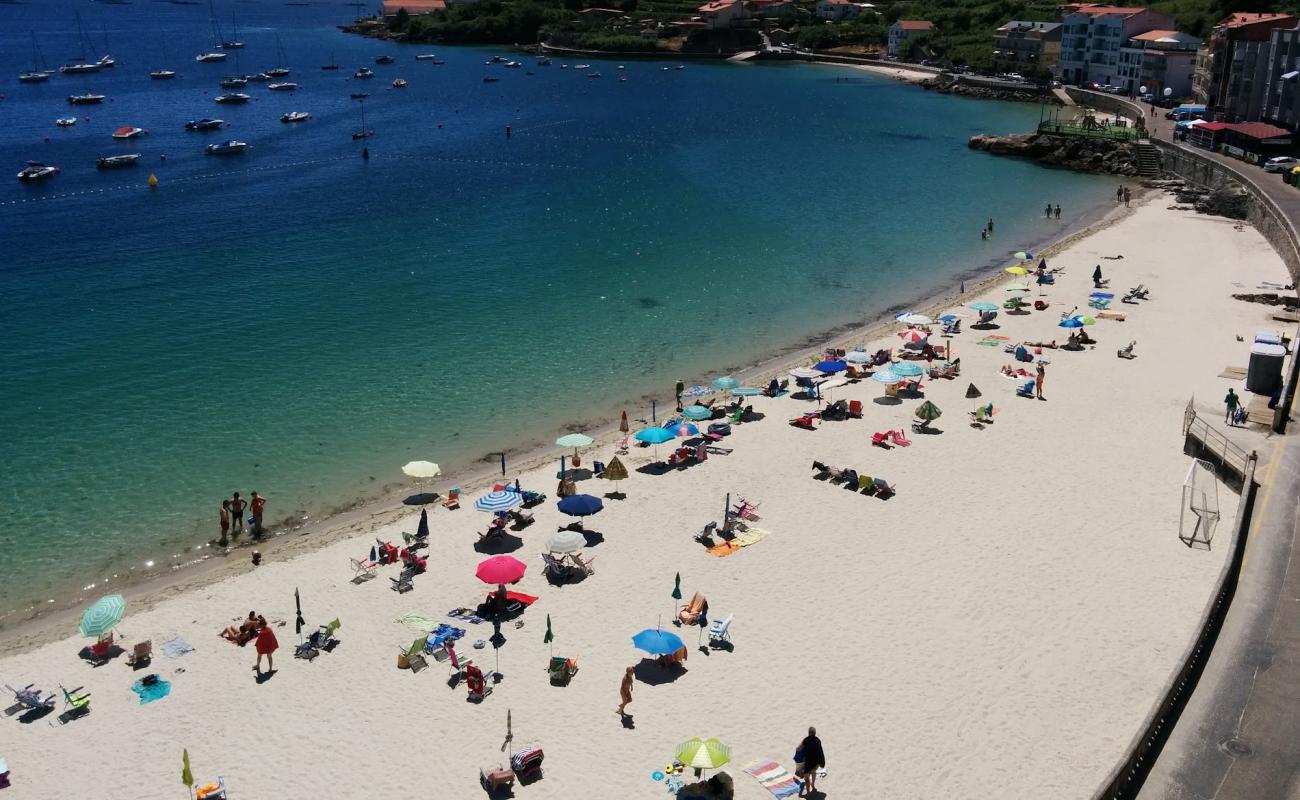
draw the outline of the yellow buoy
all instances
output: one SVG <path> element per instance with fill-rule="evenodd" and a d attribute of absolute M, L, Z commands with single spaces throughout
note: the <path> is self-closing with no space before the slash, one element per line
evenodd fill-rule
<path fill-rule="evenodd" d="M 148 180 L 148 184 L 151 189 L 156 189 L 158 185 L 158 180 L 155 174 L 150 174 Z"/>

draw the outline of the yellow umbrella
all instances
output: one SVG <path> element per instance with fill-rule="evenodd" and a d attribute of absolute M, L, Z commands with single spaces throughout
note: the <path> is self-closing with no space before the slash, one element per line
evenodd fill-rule
<path fill-rule="evenodd" d="M 695 738 L 679 745 L 676 750 L 676 758 L 688 767 L 699 769 L 716 769 L 728 763 L 731 759 L 730 748 L 715 738 L 704 740 Z"/>
<path fill-rule="evenodd" d="M 1017 266 L 1005 268 L 1007 273 L 1019 276 L 1024 276 L 1029 274 L 1029 270 L 1023 267 Z"/>

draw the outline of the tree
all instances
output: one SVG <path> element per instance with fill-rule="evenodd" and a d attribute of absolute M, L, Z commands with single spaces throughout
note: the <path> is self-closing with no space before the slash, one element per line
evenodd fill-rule
<path fill-rule="evenodd" d="M 410 21 L 410 14 L 404 7 L 400 7 L 396 13 L 393 22 L 390 26 L 393 30 L 400 31 L 404 31 L 409 27 Z"/>

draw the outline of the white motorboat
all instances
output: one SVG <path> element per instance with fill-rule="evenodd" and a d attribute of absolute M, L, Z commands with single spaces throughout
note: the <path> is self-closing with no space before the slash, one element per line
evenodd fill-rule
<path fill-rule="evenodd" d="M 105 169 L 129 166 L 135 165 L 139 160 L 141 156 L 139 153 L 131 153 L 97 158 L 96 163 L 97 169 Z"/>
<path fill-rule="evenodd" d="M 298 84 L 290 82 L 278 82 L 269 84 L 267 88 L 273 91 L 294 91 L 300 88 Z"/>
<path fill-rule="evenodd" d="M 223 52 L 211 51 L 209 52 L 202 53 L 196 56 L 196 61 L 202 63 L 221 62 L 226 60 L 228 56 Z"/>
<path fill-rule="evenodd" d="M 240 104 L 248 102 L 251 98 L 248 94 L 235 92 L 220 95 L 215 98 L 215 102 L 222 104 Z"/>
<path fill-rule="evenodd" d="M 113 132 L 112 138 L 118 140 L 127 140 L 137 138 L 141 136 L 148 135 L 148 131 L 142 128 L 130 126 L 121 126 Z"/>
<path fill-rule="evenodd" d="M 304 121 L 310 119 L 310 113 L 299 111 L 290 111 L 281 116 L 281 122 L 286 123 L 292 123 Z"/>
<path fill-rule="evenodd" d="M 173 79 L 176 75 L 175 71 L 164 69 L 151 71 L 149 74 L 151 79 L 156 80 L 164 80 Z"/>
<path fill-rule="evenodd" d="M 20 73 L 18 80 L 24 83 L 35 83 L 48 81 L 51 73 L 43 71 L 33 71 Z"/>
<path fill-rule="evenodd" d="M 589 64 L 578 64 L 573 68 L 581 70 L 589 69 L 592 66 Z"/>
<path fill-rule="evenodd" d="M 514 61 L 509 61 L 504 64 L 505 68 L 518 68 L 522 66 L 520 62 Z"/>
<path fill-rule="evenodd" d="M 115 64 L 115 59 L 108 55 L 104 55 L 96 62 L 100 68 L 112 68 Z"/>
<path fill-rule="evenodd" d="M 399 78 L 393 81 L 393 88 L 405 88 L 407 85 L 407 81 L 403 79 Z"/>
<path fill-rule="evenodd" d="M 264 72 L 254 74 L 245 76 L 244 76 L 248 81 L 260 83 L 265 83 L 272 80 L 272 76 Z"/>
<path fill-rule="evenodd" d="M 430 61 L 435 60 L 436 57 L 435 54 L 417 54 L 415 57 L 416 60 L 421 61 L 426 60 Z"/>
<path fill-rule="evenodd" d="M 17 174 L 18 180 L 25 182 L 32 182 L 41 180 L 56 175 L 61 171 L 59 167 L 50 166 L 40 162 L 28 161 L 26 167 Z"/>
<path fill-rule="evenodd" d="M 370 69 L 366 67 L 361 67 L 354 73 L 353 78 L 356 79 L 369 79 L 374 77 L 374 72 Z"/>
<path fill-rule="evenodd" d="M 69 63 L 60 67 L 60 72 L 66 74 L 75 74 L 99 72 L 102 66 L 97 63 Z"/>
<path fill-rule="evenodd" d="M 220 129 L 224 125 L 224 121 L 220 119 L 203 118 L 196 120 L 191 120 L 185 124 L 185 129 L 193 131 L 204 131 Z"/>
<path fill-rule="evenodd" d="M 75 126 L 77 122 L 77 118 L 73 117 L 61 118 L 56 119 L 56 125 L 62 127 L 70 127 Z"/>
<path fill-rule="evenodd" d="M 247 78 L 232 76 L 224 78 L 220 81 L 220 87 L 224 89 L 237 89 L 246 87 L 248 82 Z"/>
<path fill-rule="evenodd" d="M 230 140 L 217 144 L 210 144 L 205 147 L 205 153 L 208 155 L 218 155 L 239 154 L 245 152 L 249 146 L 246 142 L 235 140 Z"/>
<path fill-rule="evenodd" d="M 74 95 L 68 97 L 67 102 L 74 105 L 93 104 L 101 103 L 105 99 L 104 95 L 87 92 L 82 94 Z"/>

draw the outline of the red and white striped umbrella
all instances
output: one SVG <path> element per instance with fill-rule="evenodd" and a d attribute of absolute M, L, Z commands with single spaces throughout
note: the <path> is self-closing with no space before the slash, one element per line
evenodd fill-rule
<path fill-rule="evenodd" d="M 899 334 L 902 341 L 906 344 L 924 344 L 928 339 L 928 334 L 921 330 L 915 329 L 910 329 Z"/>

